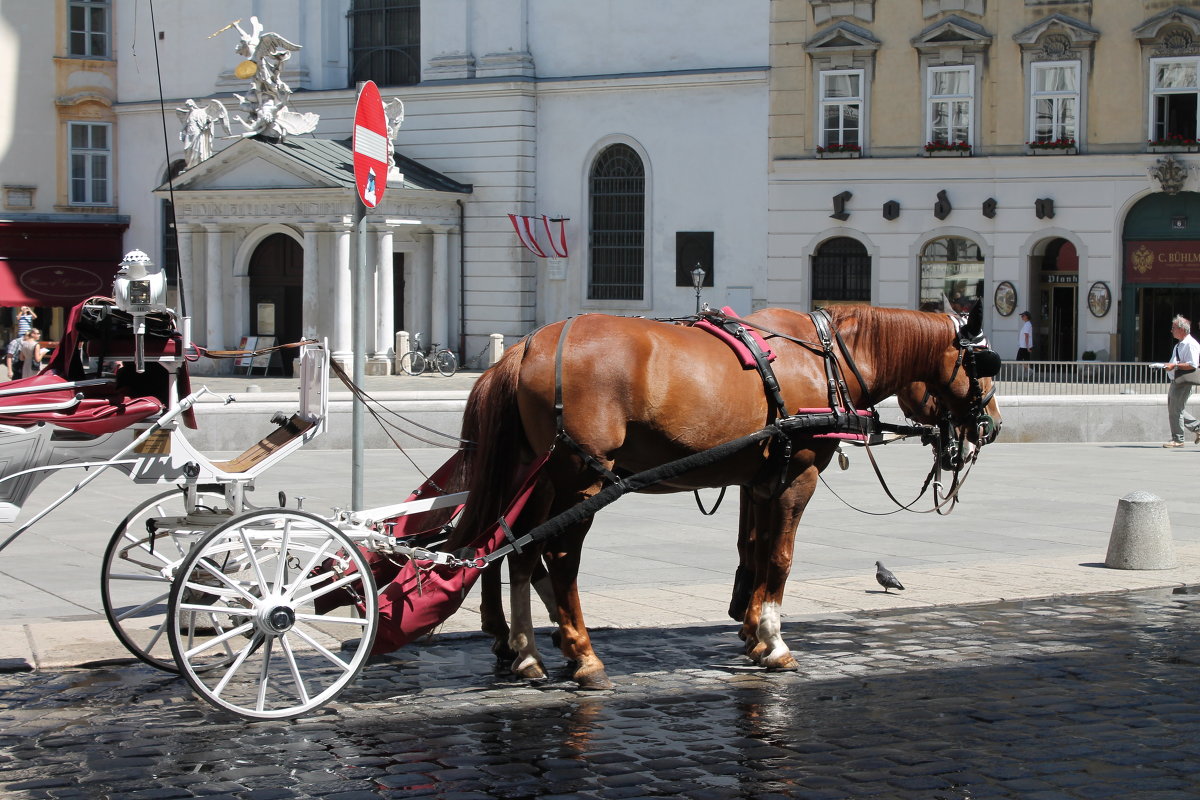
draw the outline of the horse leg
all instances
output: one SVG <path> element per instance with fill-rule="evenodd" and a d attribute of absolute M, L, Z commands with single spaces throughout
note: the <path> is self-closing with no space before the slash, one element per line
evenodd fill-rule
<path fill-rule="evenodd" d="M 743 621 L 753 588 L 754 574 L 753 557 L 754 539 L 754 502 L 751 490 L 744 487 L 740 490 L 738 547 L 739 561 L 735 575 L 730 605 L 727 614 L 736 621 Z"/>
<path fill-rule="evenodd" d="M 742 636 L 747 645 L 747 655 L 756 663 L 771 670 L 793 670 L 799 666 L 781 635 L 781 609 L 786 581 L 790 572 L 796 530 L 804 510 L 815 489 L 820 470 L 813 466 L 807 469 L 777 498 L 758 501 L 756 507 L 755 587 L 743 621 Z"/>
<path fill-rule="evenodd" d="M 548 543 L 544 556 L 549 572 L 558 609 L 562 653 L 574 668 L 573 677 L 582 689 L 604 690 L 613 686 L 605 671 L 603 663 L 595 654 L 583 617 L 577 583 L 583 540 L 593 521 L 589 519 L 569 528 Z"/>
<path fill-rule="evenodd" d="M 539 548 L 532 548 L 519 554 L 515 553 L 509 555 L 510 582 L 511 629 L 508 640 L 509 647 L 515 654 L 511 669 L 516 676 L 529 680 L 544 679 L 546 675 L 544 665 L 535 641 L 530 600 L 530 590 L 532 575 L 541 564 Z"/>
<path fill-rule="evenodd" d="M 510 662 L 516 658 L 516 654 L 508 644 L 510 630 L 505 617 L 502 596 L 501 565 L 498 561 L 482 571 L 480 582 L 481 587 L 480 608 L 481 630 L 492 638 L 491 650 L 499 662 Z"/>

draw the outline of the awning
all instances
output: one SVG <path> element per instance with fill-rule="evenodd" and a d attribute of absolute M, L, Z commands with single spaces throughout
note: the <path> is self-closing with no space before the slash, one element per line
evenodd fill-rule
<path fill-rule="evenodd" d="M 0 306 L 72 306 L 94 295 L 110 296 L 114 277 L 123 254 L 122 239 L 127 225 L 118 223 L 30 223 L 15 221 L 0 221 Z"/>

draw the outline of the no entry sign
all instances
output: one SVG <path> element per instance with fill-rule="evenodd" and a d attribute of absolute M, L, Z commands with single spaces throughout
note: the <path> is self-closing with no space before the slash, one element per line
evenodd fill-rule
<path fill-rule="evenodd" d="M 373 208 L 382 200 L 386 186 L 388 166 L 388 145 L 386 116 L 379 90 L 374 82 L 368 80 L 360 91 L 357 102 L 354 123 L 353 150 L 353 166 L 358 195 L 366 207 Z"/>

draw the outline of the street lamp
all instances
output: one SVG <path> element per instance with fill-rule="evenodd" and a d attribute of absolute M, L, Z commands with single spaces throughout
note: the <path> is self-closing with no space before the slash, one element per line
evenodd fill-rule
<path fill-rule="evenodd" d="M 706 273 L 704 269 L 698 265 L 691 272 L 693 283 L 696 293 L 696 313 L 700 314 L 700 300 L 701 290 Z"/>

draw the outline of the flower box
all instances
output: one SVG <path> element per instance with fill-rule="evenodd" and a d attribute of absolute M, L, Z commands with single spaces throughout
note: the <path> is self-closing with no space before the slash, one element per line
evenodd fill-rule
<path fill-rule="evenodd" d="M 943 142 L 940 141 L 936 142 L 931 141 L 926 143 L 924 149 L 926 157 L 967 157 L 971 155 L 972 147 L 965 141 Z"/>
<path fill-rule="evenodd" d="M 861 157 L 861 151 L 855 150 L 826 150 L 824 151 L 818 150 L 815 156 L 819 159 L 848 159 Z"/>
<path fill-rule="evenodd" d="M 1073 155 L 1077 154 L 1077 147 L 1048 147 L 1028 146 L 1027 153 L 1031 155 Z"/>
<path fill-rule="evenodd" d="M 1200 152 L 1200 144 L 1148 144 L 1148 151 L 1152 153 L 1171 153 L 1184 152 L 1191 153 Z"/>
<path fill-rule="evenodd" d="M 963 157 L 970 157 L 973 152 L 969 149 L 936 149 L 934 150 L 926 150 L 924 153 L 925 157 L 938 158 Z"/>

